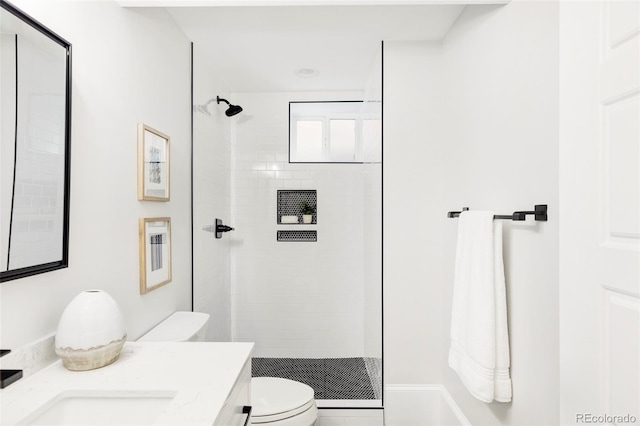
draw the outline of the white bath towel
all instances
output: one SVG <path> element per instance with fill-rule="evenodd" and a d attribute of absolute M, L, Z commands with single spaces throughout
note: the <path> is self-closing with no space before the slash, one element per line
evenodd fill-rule
<path fill-rule="evenodd" d="M 493 219 L 494 212 L 478 211 L 464 211 L 459 216 L 451 326 L 451 344 L 448 360 L 449 366 L 456 371 L 463 383 L 474 397 L 488 403 L 493 401 L 510 402 L 512 395 L 511 380 L 509 370 L 510 365 L 504 269 L 502 254 L 502 222 Z"/>

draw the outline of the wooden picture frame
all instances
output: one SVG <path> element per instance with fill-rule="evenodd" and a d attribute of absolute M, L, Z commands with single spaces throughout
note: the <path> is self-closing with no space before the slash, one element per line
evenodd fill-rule
<path fill-rule="evenodd" d="M 156 218 L 139 218 L 139 252 L 140 274 L 140 294 L 145 294 L 162 286 L 171 282 L 172 276 L 171 241 L 171 219 L 168 217 L 160 217 Z"/>
<path fill-rule="evenodd" d="M 170 201 L 170 137 L 142 123 L 138 123 L 138 199 L 152 201 Z"/>

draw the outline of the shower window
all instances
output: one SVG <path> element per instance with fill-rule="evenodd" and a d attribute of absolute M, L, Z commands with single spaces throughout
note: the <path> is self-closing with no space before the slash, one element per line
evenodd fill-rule
<path fill-rule="evenodd" d="M 323 120 L 316 120 L 302 119 L 296 121 L 296 131 L 295 133 L 298 137 L 298 139 L 305 142 L 297 145 L 297 156 L 298 161 L 312 161 L 323 156 Z"/>
<path fill-rule="evenodd" d="M 339 162 L 352 162 L 356 161 L 357 154 L 356 137 L 356 119 L 329 119 L 329 139 L 330 143 L 328 145 L 330 158 Z"/>
<path fill-rule="evenodd" d="M 341 102 L 290 102 L 289 112 L 290 126 L 289 161 L 293 163 L 362 163 L 371 161 L 365 153 L 363 146 L 368 145 L 367 137 L 371 135 L 371 126 L 380 125 L 379 121 L 363 112 L 363 101 L 343 101 Z"/>

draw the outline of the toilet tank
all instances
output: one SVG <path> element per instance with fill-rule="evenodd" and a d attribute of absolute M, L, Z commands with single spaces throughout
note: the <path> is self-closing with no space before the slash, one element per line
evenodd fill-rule
<path fill-rule="evenodd" d="M 174 313 L 160 323 L 140 338 L 137 341 L 176 341 L 180 342 L 193 341 L 204 341 L 210 315 L 206 314 L 207 313 L 179 311 Z"/>

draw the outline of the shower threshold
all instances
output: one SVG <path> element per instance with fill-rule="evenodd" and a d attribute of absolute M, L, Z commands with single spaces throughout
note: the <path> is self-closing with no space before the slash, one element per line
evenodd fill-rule
<path fill-rule="evenodd" d="M 358 357 L 344 358 L 261 358 L 257 357 L 252 359 L 252 377 L 277 377 L 289 379 L 304 383 L 313 388 L 318 407 L 380 407 L 382 394 L 381 367 L 381 360 L 377 358 Z"/>
<path fill-rule="evenodd" d="M 318 408 L 328 408 L 349 409 L 356 408 L 360 409 L 365 408 L 377 409 L 382 407 L 382 403 L 381 399 L 365 399 L 359 400 L 355 399 L 345 400 L 316 399 L 316 404 Z"/>

